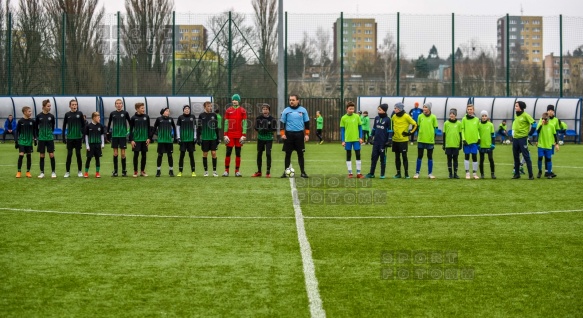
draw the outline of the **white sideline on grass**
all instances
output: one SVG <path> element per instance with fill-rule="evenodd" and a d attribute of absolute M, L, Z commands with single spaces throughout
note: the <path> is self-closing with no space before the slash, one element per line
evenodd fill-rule
<path fill-rule="evenodd" d="M 0 211 L 7 211 L 29 213 L 41 213 L 54 214 L 77 215 L 115 217 L 153 218 L 186 219 L 232 219 L 239 220 L 276 219 L 295 219 L 295 217 L 287 216 L 209 216 L 175 215 L 159 215 L 129 214 L 90 212 L 61 211 L 47 210 L 21 209 L 19 208 L 0 208 Z M 563 210 L 545 211 L 523 212 L 493 213 L 491 214 L 465 214 L 443 215 L 422 215 L 400 216 L 322 216 L 303 216 L 304 219 L 330 219 L 347 220 L 370 219 L 412 219 L 435 218 L 466 218 L 487 217 L 510 216 L 535 215 L 542 215 L 562 213 L 574 213 L 583 212 L 583 209 L 575 209 L 573 210 Z"/>
<path fill-rule="evenodd" d="M 319 291 L 317 278 L 315 274 L 315 266 L 313 261 L 311 248 L 306 233 L 304 223 L 304 217 L 302 213 L 295 183 L 295 178 L 289 178 L 290 182 L 292 196 L 299 242 L 306 287 L 311 316 L 312 318 L 319 317 L 326 317 Z"/>

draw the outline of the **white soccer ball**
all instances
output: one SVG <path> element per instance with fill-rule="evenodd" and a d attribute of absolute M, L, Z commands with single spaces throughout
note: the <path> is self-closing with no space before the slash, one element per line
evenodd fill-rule
<path fill-rule="evenodd" d="M 564 141 L 559 141 L 558 144 L 562 146 L 564 143 Z"/>
<path fill-rule="evenodd" d="M 295 176 L 295 171 L 294 169 L 290 167 L 285 170 L 285 175 L 290 178 Z"/>
<path fill-rule="evenodd" d="M 509 145 L 510 143 L 511 145 L 511 141 L 508 139 L 506 139 L 505 142 L 505 144 Z"/>

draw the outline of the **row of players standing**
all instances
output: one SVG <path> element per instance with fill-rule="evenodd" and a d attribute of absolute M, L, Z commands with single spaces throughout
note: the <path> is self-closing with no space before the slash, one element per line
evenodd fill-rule
<path fill-rule="evenodd" d="M 363 143 L 361 126 L 352 125 L 352 138 L 346 139 L 348 127 L 346 119 L 353 115 L 355 105 L 349 101 L 347 105 L 347 113 L 341 120 L 341 133 L 343 144 L 346 148 L 348 173 L 352 177 L 350 151 L 354 148 L 357 158 L 357 177 L 375 178 L 376 163 L 380 157 L 381 169 L 381 178 L 385 178 L 386 158 L 385 150 L 389 146 L 395 154 L 396 178 L 409 178 L 407 151 L 409 138 L 418 132 L 418 153 L 414 178 L 419 178 L 424 152 L 427 151 L 428 167 L 428 178 L 433 179 L 433 152 L 435 145 L 435 131 L 438 127 L 437 117 L 431 113 L 432 104 L 428 102 L 423 105 L 423 110 L 416 120 L 404 111 L 403 103 L 395 103 L 393 116 L 387 117 L 388 104 L 378 106 L 378 115 L 374 121 L 372 134 L 374 138 L 370 172 L 364 177 L 360 172 L 360 144 Z M 449 178 L 458 179 L 458 160 L 459 152 L 463 147 L 466 179 L 472 178 L 477 179 L 484 178 L 484 160 L 487 154 L 490 163 L 491 177 L 496 180 L 493 155 L 495 131 L 486 111 L 482 111 L 479 118 L 474 115 L 474 105 L 470 104 L 466 106 L 466 114 L 460 122 L 457 118 L 457 109 L 450 109 L 449 118 L 444 124 L 443 131 L 444 142 L 442 147 L 447 157 Z M 514 106 L 515 114 L 513 125 L 513 137 L 514 179 L 520 178 L 521 154 L 528 169 L 530 180 L 534 178 L 528 145 L 535 131 L 538 131 L 538 179 L 542 176 L 543 167 L 541 163 L 545 160 L 545 177 L 550 178 L 556 177 L 552 170 L 552 155 L 559 150 L 557 135 L 561 121 L 555 117 L 554 105 L 548 105 L 546 112 L 542 114 L 538 125 L 533 125 L 534 119 L 525 112 L 526 104 L 522 101 L 517 101 Z M 478 152 L 480 156 L 480 176 L 478 176 Z M 472 167 L 470 170 L 470 156 Z"/>
<path fill-rule="evenodd" d="M 207 157 L 210 151 L 212 156 L 212 175 L 218 177 L 216 150 L 221 142 L 219 130 L 222 122 L 221 115 L 212 111 L 212 102 L 204 102 L 204 112 L 200 114 L 198 119 L 190 113 L 190 105 L 183 106 L 183 114 L 178 117 L 176 124 L 170 116 L 170 109 L 163 108 L 152 129 L 150 129 L 150 118 L 145 112 L 145 103 L 136 103 L 135 108 L 136 114 L 130 117 L 129 113 L 123 109 L 123 103 L 119 98 L 115 103 L 116 110 L 110 114 L 107 128 L 100 124 L 100 117 L 98 112 L 92 113 L 92 123 L 86 125 L 83 114 L 78 109 L 76 99 L 69 102 L 70 111 L 65 114 L 63 128 L 63 140 L 67 145 L 67 160 L 65 178 L 70 177 L 71 160 L 74 150 L 77 158 L 78 176 L 87 178 L 91 157 L 96 157 L 96 178 L 100 177 L 100 159 L 105 143 L 104 134 L 111 131 L 111 144 L 113 149 L 114 177 L 119 175 L 119 159 L 121 154 L 121 176 L 127 176 L 126 157 L 127 142 L 129 139 L 133 152 L 133 177 L 148 176 L 145 170 L 149 145 L 155 132 L 158 137 L 157 177 L 161 175 L 161 166 L 164 153 L 168 156 L 169 175 L 173 177 L 173 143 L 178 142 L 180 146 L 179 171 L 178 176 L 182 176 L 185 153 L 189 153 L 192 176 L 196 176 L 193 152 L 197 143 L 202 148 L 203 156 L 204 175 L 209 176 Z M 27 159 L 26 177 L 30 177 L 32 146 L 38 144 L 37 150 L 40 154 L 40 171 L 39 178 L 44 178 L 44 158 L 47 151 L 51 159 L 51 177 L 56 178 L 53 133 L 56 127 L 55 117 L 50 113 L 51 105 L 49 100 L 44 100 L 41 113 L 32 120 L 32 109 L 26 105 L 22 110 L 24 117 L 18 121 L 15 146 L 19 150 L 18 171 L 16 177 L 20 179 L 24 155 Z M 282 114 L 282 137 L 285 153 L 285 167 L 290 167 L 293 150 L 297 152 L 302 177 L 307 178 L 304 167 L 304 144 L 309 138 L 309 119 L 306 109 L 300 106 L 298 95 L 290 95 L 289 105 Z M 225 111 L 223 140 L 226 146 L 225 169 L 223 177 L 229 176 L 232 150 L 235 149 L 235 176 L 240 177 L 241 147 L 246 141 L 247 111 L 240 105 L 241 97 L 236 93 L 232 98 L 232 106 Z M 267 104 L 262 104 L 262 115 L 257 117 L 255 128 L 258 132 L 258 171 L 253 176 L 261 177 L 262 164 L 261 160 L 264 150 L 267 156 L 267 164 L 266 177 L 270 177 L 272 144 L 277 127 L 277 122 L 269 113 L 271 107 Z M 86 142 L 87 158 L 84 174 L 82 170 L 81 148 L 83 138 Z"/>

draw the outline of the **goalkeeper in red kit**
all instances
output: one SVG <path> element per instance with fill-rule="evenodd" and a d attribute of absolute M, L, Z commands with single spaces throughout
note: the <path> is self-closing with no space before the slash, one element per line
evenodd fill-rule
<path fill-rule="evenodd" d="M 247 113 L 245 109 L 240 106 L 241 98 L 237 93 L 232 96 L 232 106 L 225 111 L 224 122 L 224 141 L 227 147 L 225 161 L 225 172 L 223 173 L 223 177 L 228 177 L 230 168 L 231 154 L 234 146 L 236 155 L 235 162 L 235 177 L 242 177 L 242 175 L 239 171 L 241 160 L 241 150 L 242 144 L 246 141 L 247 119 Z"/>

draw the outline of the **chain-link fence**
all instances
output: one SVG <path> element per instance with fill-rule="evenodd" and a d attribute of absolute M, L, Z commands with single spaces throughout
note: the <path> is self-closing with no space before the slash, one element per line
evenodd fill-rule
<path fill-rule="evenodd" d="M 358 96 L 537 96 L 575 97 L 583 94 L 583 17 L 431 15 L 381 14 L 289 14 L 285 13 L 285 77 L 286 92 L 294 92 L 303 97 L 346 99 L 354 99 Z M 266 16 L 228 12 L 212 15 L 177 13 L 169 11 L 79 15 L 46 12 L 43 6 L 33 12 L 8 12 L 0 17 L 1 28 L 0 61 L 0 95 L 186 95 L 201 94 L 225 98 L 236 92 L 244 97 L 275 98 L 277 93 L 277 20 Z"/>

